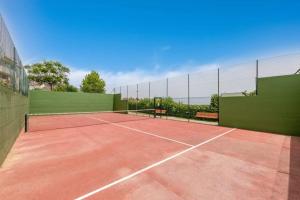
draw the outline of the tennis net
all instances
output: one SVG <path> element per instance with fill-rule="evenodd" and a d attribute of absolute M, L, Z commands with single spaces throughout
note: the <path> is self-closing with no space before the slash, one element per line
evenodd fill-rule
<path fill-rule="evenodd" d="M 27 132 L 45 131 L 50 130 L 72 128 L 90 126 L 105 124 L 118 123 L 130 121 L 134 121 L 151 119 L 156 117 L 155 110 L 153 109 L 144 109 L 142 110 L 132 110 L 110 111 L 91 112 L 79 113 L 60 113 L 30 114 L 26 116 L 26 122 L 25 128 Z"/>

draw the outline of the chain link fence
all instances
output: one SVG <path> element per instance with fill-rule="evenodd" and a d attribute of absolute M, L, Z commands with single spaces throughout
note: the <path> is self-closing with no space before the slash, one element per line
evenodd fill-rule
<path fill-rule="evenodd" d="M 15 91 L 27 96 L 28 94 L 28 80 L 27 75 L 15 47 L 7 28 L 2 17 L 0 15 L 0 85 L 10 88 Z"/>
<path fill-rule="evenodd" d="M 16 139 L 24 126 L 25 115 L 28 111 L 28 81 L 27 76 L 15 47 L 5 24 L 2 17 L 0 15 L 0 165 L 4 160 L 9 152 Z"/>
<path fill-rule="evenodd" d="M 258 78 L 295 74 L 300 69 L 300 53 L 255 60 L 236 65 L 222 66 L 218 68 L 208 68 L 197 72 L 169 78 L 148 82 L 118 87 L 113 89 L 114 93 L 120 93 L 123 100 L 127 100 L 129 109 L 135 110 L 137 109 L 154 108 L 153 99 L 160 96 L 163 100 L 160 108 L 166 111 L 162 117 L 174 117 L 188 120 L 193 119 L 198 119 L 196 112 L 205 112 L 218 113 L 219 109 L 218 101 L 220 96 L 252 96 L 257 95 L 257 82 Z"/>

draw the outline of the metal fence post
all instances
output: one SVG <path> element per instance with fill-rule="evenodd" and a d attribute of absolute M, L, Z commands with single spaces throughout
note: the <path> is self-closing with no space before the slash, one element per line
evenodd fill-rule
<path fill-rule="evenodd" d="M 190 116 L 191 118 L 190 111 L 190 77 L 188 73 L 188 121 L 190 121 Z"/>
<path fill-rule="evenodd" d="M 168 100 L 167 100 L 169 96 L 168 93 L 168 78 L 166 78 L 166 99 L 165 103 L 166 107 L 166 119 L 168 119 L 169 105 L 167 104 Z"/>
<path fill-rule="evenodd" d="M 166 78 L 166 97 L 168 97 L 168 78 Z"/>
<path fill-rule="evenodd" d="M 217 93 L 218 97 L 218 124 L 219 126 L 220 118 L 220 72 L 218 67 L 217 74 L 217 88 L 218 86 L 217 90 L 218 94 Z"/>
<path fill-rule="evenodd" d="M 149 109 L 151 108 L 151 84 L 149 80 L 148 86 L 148 90 L 149 104 Z M 151 116 L 151 114 L 149 110 L 149 116 L 150 118 Z M 147 107 L 147 109 L 148 109 L 148 108 Z"/>
<path fill-rule="evenodd" d="M 136 113 L 137 115 L 138 105 L 138 83 L 136 86 Z"/>
<path fill-rule="evenodd" d="M 151 103 L 151 99 L 150 101 L 151 97 L 151 82 L 149 82 L 148 85 L 148 93 L 149 99 L 149 103 Z M 149 105 L 150 107 L 150 104 Z"/>
<path fill-rule="evenodd" d="M 13 76 L 13 90 L 16 91 L 16 72 L 17 74 L 16 70 L 17 72 L 16 67 L 16 49 L 17 48 L 13 47 L 13 74 L 12 72 Z"/>
<path fill-rule="evenodd" d="M 259 62 L 257 58 L 256 63 L 256 95 L 258 95 L 258 62 Z"/>
<path fill-rule="evenodd" d="M 128 92 L 128 85 L 126 86 L 126 90 L 127 104 L 127 110 L 129 110 L 129 106 L 128 103 L 129 105 L 129 101 L 128 97 L 129 99 Z"/>

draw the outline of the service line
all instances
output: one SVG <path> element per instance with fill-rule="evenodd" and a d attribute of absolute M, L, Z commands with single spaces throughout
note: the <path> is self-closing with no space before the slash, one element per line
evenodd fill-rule
<path fill-rule="evenodd" d="M 163 164 L 164 163 L 168 161 L 178 157 L 194 149 L 212 141 L 225 135 L 235 130 L 235 128 L 233 128 L 212 138 L 205 141 L 189 148 L 173 155 L 162 160 L 146 167 L 139 170 L 135 172 L 124 177 L 114 181 L 95 190 L 85 194 L 75 199 L 76 200 L 82 200 L 95 194 L 107 189 L 134 177 L 153 168 Z"/>
<path fill-rule="evenodd" d="M 100 121 L 113 125 L 119 127 L 123 128 L 137 132 L 141 133 L 155 137 L 166 140 L 177 143 L 187 146 L 192 147 L 195 145 L 193 145 L 183 142 L 169 138 L 162 136 L 152 133 L 148 132 L 133 128 L 127 126 L 112 122 L 97 118 L 91 117 L 89 117 L 89 118 Z"/>

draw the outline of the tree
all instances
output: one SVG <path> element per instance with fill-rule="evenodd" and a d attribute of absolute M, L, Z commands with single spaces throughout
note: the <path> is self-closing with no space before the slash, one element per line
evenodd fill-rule
<path fill-rule="evenodd" d="M 218 112 L 219 108 L 219 98 L 218 94 L 213 94 L 211 97 L 210 105 L 210 109 L 215 112 Z"/>
<path fill-rule="evenodd" d="M 64 66 L 64 65 L 57 61 L 42 61 L 44 62 L 37 63 L 30 65 L 24 67 L 28 69 L 29 76 L 28 74 L 28 76 L 29 80 L 37 83 L 41 85 L 42 84 L 46 84 L 50 86 L 51 91 L 52 91 L 54 87 L 64 84 L 68 85 L 68 80 L 67 76 L 70 72 L 70 69 Z"/>
<path fill-rule="evenodd" d="M 62 84 L 64 85 L 60 85 L 54 88 L 54 91 L 67 92 L 78 92 L 78 88 L 72 85 L 68 84 Z"/>
<path fill-rule="evenodd" d="M 87 74 L 83 80 L 82 79 L 82 83 L 80 87 L 83 92 L 92 93 L 104 93 L 105 91 L 105 81 L 102 79 L 100 77 L 99 73 L 98 73 L 95 71 L 91 71 L 91 73 Z"/>

